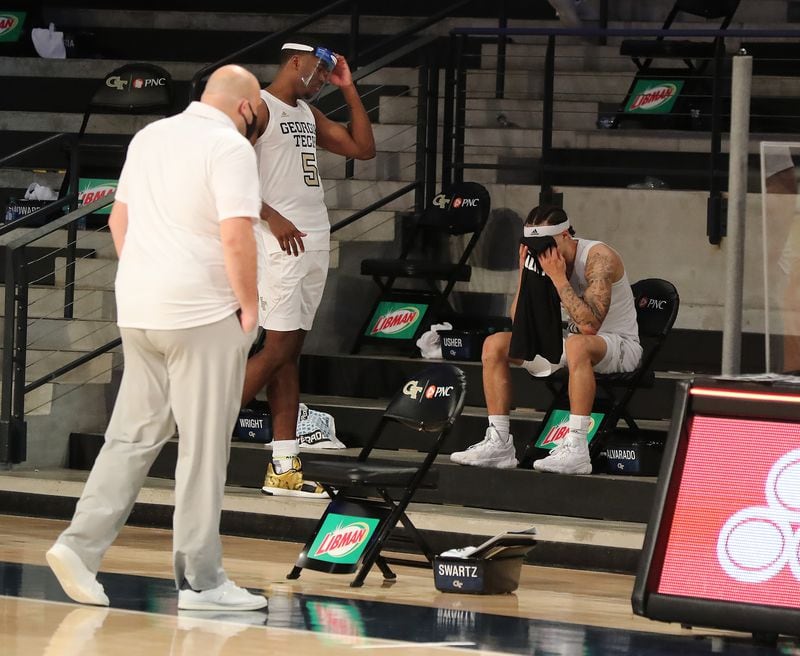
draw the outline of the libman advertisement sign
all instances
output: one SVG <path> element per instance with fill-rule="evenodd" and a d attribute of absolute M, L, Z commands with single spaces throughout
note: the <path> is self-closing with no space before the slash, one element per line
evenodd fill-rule
<path fill-rule="evenodd" d="M 536 448 L 548 449 L 552 449 L 560 444 L 567 434 L 569 429 L 569 410 L 556 409 L 552 413 L 547 423 L 542 430 L 536 443 Z M 602 413 L 592 413 L 590 425 L 587 434 L 589 443 L 594 438 L 605 415 Z"/>
<path fill-rule="evenodd" d="M 338 514 L 332 512 L 327 514 L 324 521 L 307 553 L 308 558 L 339 564 L 354 564 L 358 562 L 376 528 L 380 522 L 379 518 Z"/>
<path fill-rule="evenodd" d="M 116 192 L 118 180 L 112 179 L 80 178 L 79 183 L 79 204 L 82 206 L 87 205 L 109 194 Z M 94 214 L 110 214 L 112 205 L 108 205 Z"/>
<path fill-rule="evenodd" d="M 0 8 L 0 42 L 15 42 L 19 40 L 26 15 L 25 12 L 4 11 Z"/>
<path fill-rule="evenodd" d="M 382 301 L 378 305 L 367 328 L 365 335 L 369 337 L 388 339 L 412 339 L 428 308 L 427 304 Z"/>
<path fill-rule="evenodd" d="M 666 114 L 671 112 L 684 84 L 683 80 L 654 80 L 640 79 L 636 83 L 628 103 L 625 108 L 625 112 L 629 114 Z"/>

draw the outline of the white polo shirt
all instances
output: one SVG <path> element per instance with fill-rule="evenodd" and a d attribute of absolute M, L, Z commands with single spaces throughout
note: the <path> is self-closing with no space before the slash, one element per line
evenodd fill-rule
<path fill-rule="evenodd" d="M 147 329 L 180 329 L 209 324 L 230 316 L 239 306 L 226 274 L 220 232 L 220 223 L 229 218 L 250 217 L 257 226 L 261 205 L 255 152 L 227 115 L 207 104 L 194 101 L 183 113 L 151 123 L 137 133 L 130 143 L 115 198 L 128 206 L 128 225 L 115 283 L 119 327 Z"/>

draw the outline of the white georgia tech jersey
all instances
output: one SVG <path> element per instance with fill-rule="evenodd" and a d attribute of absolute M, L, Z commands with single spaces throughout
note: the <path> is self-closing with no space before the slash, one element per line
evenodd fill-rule
<path fill-rule="evenodd" d="M 290 106 L 263 89 L 261 95 L 269 110 L 269 121 L 266 129 L 255 145 L 258 164 L 262 200 L 290 221 L 302 232 L 308 234 L 303 239 L 306 251 L 330 250 L 330 225 L 324 198 L 324 191 L 317 163 L 316 128 L 314 115 L 306 102 L 298 99 L 296 107 Z M 262 221 L 265 235 L 264 242 L 268 252 L 280 252 L 280 246 Z"/>

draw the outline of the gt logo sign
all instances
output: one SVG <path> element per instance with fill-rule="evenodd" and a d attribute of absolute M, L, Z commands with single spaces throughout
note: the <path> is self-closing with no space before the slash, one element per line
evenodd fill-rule
<path fill-rule="evenodd" d="M 461 207 L 477 207 L 479 203 L 479 199 L 475 198 L 455 198 L 453 201 L 453 207 L 457 209 Z"/>
<path fill-rule="evenodd" d="M 432 201 L 433 205 L 441 209 L 446 209 L 450 201 L 448 197 L 443 194 L 437 194 Z"/>
<path fill-rule="evenodd" d="M 429 385 L 425 391 L 425 397 L 429 399 L 445 397 L 449 397 L 453 390 L 453 386 L 443 386 Z"/>
<path fill-rule="evenodd" d="M 424 388 L 420 386 L 417 380 L 412 380 L 407 382 L 403 389 L 403 394 L 410 397 L 412 400 L 416 400 L 418 396 L 423 390 Z"/>
<path fill-rule="evenodd" d="M 128 80 L 124 80 L 118 76 L 110 76 L 106 81 L 106 86 L 121 91 L 128 85 Z"/>
<path fill-rule="evenodd" d="M 646 297 L 641 297 L 639 300 L 639 307 L 642 309 L 653 309 L 662 310 L 665 308 L 667 301 L 665 300 L 653 299 L 649 299 Z"/>

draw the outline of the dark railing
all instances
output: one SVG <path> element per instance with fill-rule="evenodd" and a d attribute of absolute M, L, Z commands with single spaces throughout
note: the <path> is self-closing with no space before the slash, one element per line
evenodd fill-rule
<path fill-rule="evenodd" d="M 34 229 L 10 243 L 6 247 L 5 280 L 5 307 L 3 344 L 2 395 L 0 402 L 0 462 L 17 463 L 25 460 L 26 444 L 26 427 L 24 417 L 25 394 L 53 379 L 76 368 L 119 344 L 118 339 L 78 358 L 73 362 L 61 367 L 58 371 L 26 385 L 25 380 L 27 353 L 28 307 L 29 282 L 28 277 L 29 260 L 26 250 L 33 243 L 58 230 L 65 228 L 69 231 L 88 215 L 113 203 L 114 195 L 110 194 L 92 203 L 81 207 L 40 227 Z M 74 288 L 74 283 L 68 286 Z"/>
<path fill-rule="evenodd" d="M 67 169 L 69 177 L 61 187 L 66 190 L 65 195 L 36 211 L 0 226 L 0 235 L 6 234 L 18 228 L 25 227 L 64 213 L 65 208 L 72 211 L 78 207 L 79 145 L 75 134 L 59 133 L 0 159 L 0 168 L 8 167 L 44 149 L 61 143 L 67 149 L 69 161 Z M 68 236 L 66 250 L 66 279 L 64 305 L 64 318 L 72 318 L 74 303 L 74 286 L 77 233 L 77 224 L 71 224 L 68 228 Z"/>
<path fill-rule="evenodd" d="M 462 180 L 466 169 L 519 169 L 525 167 L 531 172 L 531 184 L 538 172 L 542 202 L 558 202 L 552 188 L 564 171 L 641 173 L 612 162 L 604 162 L 602 167 L 595 164 L 559 164 L 554 157 L 558 151 L 553 145 L 553 133 L 556 41 L 560 37 L 590 37 L 604 44 L 608 37 L 640 37 L 716 38 L 717 42 L 710 72 L 706 74 L 711 80 L 710 143 L 705 173 L 709 195 L 707 211 L 707 235 L 711 243 L 720 243 L 723 232 L 725 207 L 723 194 L 727 171 L 723 170 L 722 135 L 724 127 L 726 87 L 724 74 L 726 58 L 723 39 L 800 38 L 800 30 L 710 29 L 615 29 L 519 28 L 496 29 L 492 28 L 458 28 L 451 31 L 449 54 L 445 77 L 442 161 L 442 185 Z M 538 171 L 531 170 L 530 164 L 499 163 L 491 164 L 465 161 L 466 99 L 466 79 L 469 69 L 464 56 L 469 38 L 497 37 L 498 41 L 497 84 L 495 97 L 501 94 L 500 78 L 507 80 L 505 65 L 500 69 L 500 60 L 505 61 L 505 39 L 512 37 L 546 37 L 544 62 L 541 141 Z M 653 77 L 664 77 L 661 71 Z"/>
<path fill-rule="evenodd" d="M 350 53 L 357 53 L 358 27 L 358 11 L 357 0 L 338 0 L 313 13 L 288 27 L 268 35 L 243 48 L 236 51 L 200 69 L 193 77 L 190 84 L 190 100 L 200 98 L 200 83 L 220 67 L 240 60 L 244 56 L 256 51 L 304 28 L 346 6 L 350 7 L 351 14 Z"/>
<path fill-rule="evenodd" d="M 200 69 L 193 77 L 190 84 L 190 100 L 197 99 L 200 95 L 200 84 L 217 69 L 224 65 L 238 61 L 244 56 L 263 49 L 285 37 L 293 34 L 344 7 L 350 7 L 350 24 L 348 59 L 352 70 L 372 55 L 389 51 L 398 43 L 402 43 L 442 20 L 452 16 L 457 11 L 476 1 L 474 0 L 458 0 L 396 34 L 384 39 L 379 43 L 362 50 L 359 49 L 360 26 L 359 0 L 337 0 L 303 19 L 277 32 L 272 33 L 229 55 Z M 505 0 L 497 0 L 499 27 L 505 27 Z"/>
<path fill-rule="evenodd" d="M 357 82 L 400 59 L 416 52 L 419 56 L 419 81 L 418 85 L 416 154 L 415 163 L 415 205 L 418 210 L 428 204 L 435 194 L 436 172 L 436 143 L 438 124 L 439 61 L 435 46 L 437 36 L 424 36 L 417 39 L 359 69 L 352 74 L 353 80 Z M 361 210 L 354 215 L 343 220 L 337 226 L 342 227 L 346 221 L 348 225 L 354 222 L 353 216 L 360 218 L 367 215 Z M 397 198 L 397 194 L 391 194 L 385 198 L 380 200 L 374 210 Z M 320 93 L 320 99 L 337 92 L 336 87 L 328 86 Z M 333 226 L 331 230 L 340 228 Z"/>

